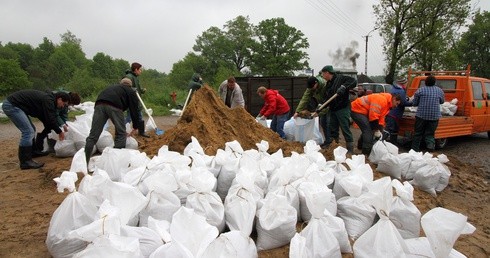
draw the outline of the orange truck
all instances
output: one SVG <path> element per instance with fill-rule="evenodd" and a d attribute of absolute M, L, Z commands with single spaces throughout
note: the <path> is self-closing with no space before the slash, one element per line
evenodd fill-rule
<path fill-rule="evenodd" d="M 454 116 L 443 116 L 439 121 L 438 127 L 435 132 L 436 148 L 440 149 L 446 146 L 448 138 L 452 137 L 468 135 L 476 133 L 487 132 L 490 139 L 490 79 L 478 77 L 474 77 L 470 75 L 470 67 L 469 64 L 466 70 L 458 71 L 413 71 L 409 69 L 408 76 L 409 82 L 407 86 L 407 96 L 413 96 L 418 88 L 425 86 L 425 79 L 428 73 L 436 77 L 436 85 L 444 90 L 445 97 L 445 101 L 451 101 L 457 98 L 457 110 Z M 415 113 L 405 111 L 403 117 L 400 121 L 399 135 L 409 139 L 414 135 Z"/>

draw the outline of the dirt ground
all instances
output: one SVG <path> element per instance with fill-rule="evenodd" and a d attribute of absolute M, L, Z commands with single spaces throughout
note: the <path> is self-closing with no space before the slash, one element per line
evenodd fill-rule
<path fill-rule="evenodd" d="M 52 214 L 68 193 L 58 193 L 53 179 L 70 168 L 71 158 L 58 158 L 52 155 L 35 159 L 47 163 L 44 167 L 38 170 L 19 170 L 17 152 L 20 133 L 12 124 L 0 124 L 0 139 L 3 147 L 0 151 L 0 231 L 0 257 L 51 257 L 44 243 Z M 229 141 L 238 140 L 245 149 L 256 148 L 255 143 L 265 140 L 269 141 L 271 153 L 281 148 L 287 156 L 293 151 L 302 152 L 303 144 L 283 141 L 276 134 L 260 125 L 243 109 L 229 109 L 224 106 L 211 89 L 206 87 L 196 93 L 181 119 L 173 116 L 165 117 L 154 117 L 159 128 L 166 131 L 160 137 L 150 131 L 151 138 L 137 138 L 141 150 L 151 156 L 155 155 L 162 145 L 168 145 L 171 150 L 182 152 L 185 146 L 191 141 L 190 136 L 196 136 L 208 155 L 213 155 Z M 447 188 L 436 197 L 415 189 L 415 202 L 422 214 L 435 207 L 443 207 L 468 216 L 468 221 L 476 227 L 476 231 L 471 235 L 461 235 L 455 245 L 455 249 L 469 257 L 489 257 L 490 252 L 489 201 L 488 181 L 490 177 L 490 161 L 488 153 L 490 141 L 485 133 L 468 137 L 459 137 L 451 140 L 446 148 L 439 152 L 447 155 L 450 161 L 448 165 L 452 174 Z M 258 257 L 288 257 L 289 247 L 284 247 L 261 252 Z M 333 156 L 333 147 L 322 152 L 330 161 Z M 359 130 L 353 129 L 356 139 L 359 134 Z M 380 178 L 381 174 L 376 172 L 375 177 Z M 352 257 L 352 255 L 343 255 L 343 257 Z M 43 127 L 39 125 L 38 130 Z"/>

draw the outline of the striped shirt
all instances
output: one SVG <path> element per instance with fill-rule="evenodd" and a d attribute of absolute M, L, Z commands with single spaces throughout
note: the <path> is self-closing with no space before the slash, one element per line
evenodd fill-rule
<path fill-rule="evenodd" d="M 434 86 L 425 86 L 420 88 L 415 92 L 413 102 L 413 106 L 418 106 L 416 116 L 425 120 L 438 120 L 441 116 L 440 108 L 440 104 L 443 104 L 445 99 L 444 97 L 444 93 L 440 87 Z"/>

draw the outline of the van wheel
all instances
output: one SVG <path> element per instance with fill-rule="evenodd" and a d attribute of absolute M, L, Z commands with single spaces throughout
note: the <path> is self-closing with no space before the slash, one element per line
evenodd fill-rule
<path fill-rule="evenodd" d="M 490 140 L 490 131 L 489 132 L 488 130 L 487 135 Z"/>
<path fill-rule="evenodd" d="M 443 138 L 439 139 L 436 139 L 435 141 L 435 145 L 436 149 L 443 149 L 447 144 L 447 138 Z"/>

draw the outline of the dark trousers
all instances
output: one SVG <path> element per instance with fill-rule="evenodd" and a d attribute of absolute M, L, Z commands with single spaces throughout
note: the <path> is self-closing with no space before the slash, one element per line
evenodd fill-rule
<path fill-rule="evenodd" d="M 330 112 L 328 112 L 324 115 L 319 116 L 319 122 L 322 129 L 323 133 L 325 139 L 324 144 L 329 144 L 333 141 L 332 140 L 330 132 Z"/>
<path fill-rule="evenodd" d="M 330 111 L 330 130 L 331 138 L 338 140 L 339 138 L 339 127 L 345 139 L 346 143 L 353 142 L 353 138 L 352 133 L 350 130 L 350 121 L 351 113 L 350 104 L 346 107 L 335 111 Z"/>
<path fill-rule="evenodd" d="M 420 151 L 420 144 L 423 138 L 425 140 L 426 146 L 428 150 L 435 150 L 435 139 L 434 137 L 436 129 L 438 125 L 438 120 L 425 120 L 421 118 L 416 117 L 414 129 L 414 135 L 412 141 L 412 149 L 417 152 Z"/>
<path fill-rule="evenodd" d="M 374 140 L 373 139 L 373 131 L 370 125 L 368 117 L 366 115 L 353 112 L 352 111 L 351 116 L 353 120 L 359 127 L 361 131 L 361 135 L 358 142 L 358 148 L 360 147 L 361 150 L 364 155 L 369 155 L 371 151 L 373 144 Z"/>
<path fill-rule="evenodd" d="M 86 139 L 85 152 L 87 162 L 89 161 L 92 151 L 101 134 L 106 123 L 109 118 L 114 125 L 115 129 L 115 133 L 114 148 L 125 148 L 126 144 L 126 138 L 127 136 L 125 126 L 124 116 L 124 112 L 119 109 L 109 105 L 95 105 L 91 128 L 89 135 Z"/>

